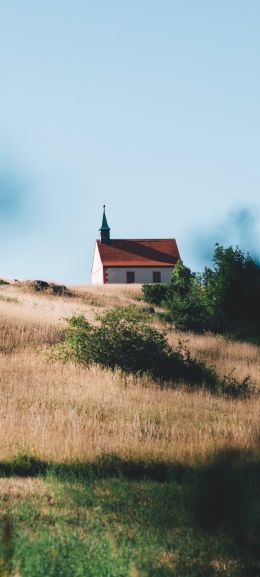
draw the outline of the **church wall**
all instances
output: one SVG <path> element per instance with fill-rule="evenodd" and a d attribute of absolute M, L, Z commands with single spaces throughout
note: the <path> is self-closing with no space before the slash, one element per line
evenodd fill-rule
<path fill-rule="evenodd" d="M 93 284 L 103 284 L 104 280 L 103 275 L 103 267 L 98 248 L 96 243 L 95 249 L 93 263 L 91 278 L 92 285 Z"/>
<path fill-rule="evenodd" d="M 91 283 L 94 284 L 104 284 L 103 271 L 103 266 L 102 268 L 98 270 L 94 273 L 92 273 L 91 278 Z"/>
<path fill-rule="evenodd" d="M 107 267 L 106 270 L 106 282 L 108 283 L 115 284 L 119 283 L 124 284 L 126 283 L 126 272 L 128 271 L 135 272 L 135 284 L 146 283 L 153 283 L 153 272 L 161 271 L 161 282 L 165 283 L 169 282 L 171 272 L 173 267 L 123 267 Z"/>

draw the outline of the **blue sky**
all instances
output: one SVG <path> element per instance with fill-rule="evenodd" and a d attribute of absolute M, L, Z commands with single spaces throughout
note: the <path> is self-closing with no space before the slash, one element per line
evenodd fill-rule
<path fill-rule="evenodd" d="M 1 79 L 0 102 L 0 277 L 52 279 L 69 283 L 89 282 L 93 248 L 102 215 L 102 204 L 106 202 L 108 220 L 115 238 L 176 237 L 184 262 L 197 271 L 208 258 L 215 241 L 238 244 L 260 256 L 260 174 L 259 167 L 260 137 L 260 4 L 258 0 L 79 0 L 0 0 L 0 63 Z"/>

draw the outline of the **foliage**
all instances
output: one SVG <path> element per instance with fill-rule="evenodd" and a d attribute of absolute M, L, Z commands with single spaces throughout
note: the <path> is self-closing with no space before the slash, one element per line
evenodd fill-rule
<path fill-rule="evenodd" d="M 192 273 L 190 269 L 184 265 L 182 261 L 178 261 L 172 272 L 166 302 L 166 306 L 170 315 L 171 320 L 174 321 L 175 325 L 178 330 L 192 330 L 196 332 L 211 329 L 211 317 L 210 312 L 202 285 L 200 276 Z"/>
<path fill-rule="evenodd" d="M 242 332 L 259 338 L 260 314 L 259 300 L 260 288 L 260 265 L 254 261 L 250 255 L 245 255 L 238 247 L 234 248 L 230 247 L 226 248 L 216 245 L 213 257 L 213 268 L 206 267 L 201 275 L 196 275 L 180 261 L 176 265 L 173 269 L 165 300 L 165 305 L 169 316 L 179 330 L 192 330 L 198 332 L 212 331 L 217 332 L 232 332 L 238 334 Z"/>
<path fill-rule="evenodd" d="M 186 297 L 189 293 L 193 285 L 195 278 L 195 274 L 191 272 L 189 268 L 185 266 L 180 259 L 175 266 L 171 274 L 171 280 L 168 294 L 170 299 L 171 294 L 177 294 L 181 297 Z"/>
<path fill-rule="evenodd" d="M 193 358 L 188 350 L 181 342 L 175 351 L 168 343 L 164 332 L 150 325 L 149 317 L 143 310 L 136 306 L 116 307 L 98 317 L 99 324 L 93 326 L 82 316 L 75 316 L 70 319 L 62 350 L 63 358 L 76 360 L 86 365 L 97 364 L 110 369 L 118 369 L 127 374 L 134 374 L 138 375 L 149 374 L 154 380 L 173 382 L 182 382 L 187 383 L 189 387 L 202 386 L 213 392 L 222 393 L 231 396 L 236 388 L 235 397 L 239 395 L 239 383 L 232 376 L 232 383 L 229 382 L 229 376 L 223 382 L 216 374 L 213 368 L 208 367 L 202 362 L 198 362 Z M 243 385 L 243 397 L 251 394 L 250 383 L 246 381 Z"/>
<path fill-rule="evenodd" d="M 203 275 L 203 281 L 208 302 L 210 302 L 216 318 L 219 312 L 222 317 L 223 326 L 236 327 L 246 324 L 259 326 L 260 318 L 259 296 L 260 292 L 260 266 L 249 254 L 245 255 L 238 247 L 234 248 L 230 247 L 226 248 L 216 245 L 215 251 L 213 257 L 213 269 L 205 268 Z"/>
<path fill-rule="evenodd" d="M 151 326 L 147 320 L 147 315 L 139 308 L 135 306 L 117 307 L 106 312 L 98 318 L 99 324 L 94 326 L 87 322 L 83 316 L 73 317 L 69 321 L 69 329 L 66 335 L 65 343 L 70 354 L 78 360 L 87 364 L 95 363 L 113 369 L 118 368 L 127 373 L 142 374 L 149 371 L 153 376 L 159 376 L 161 362 L 168 356 L 168 346 L 164 334 Z"/>
<path fill-rule="evenodd" d="M 165 298 L 166 298 L 168 289 L 168 285 L 167 284 L 157 283 L 149 284 L 147 283 L 142 286 L 143 299 L 150 304 L 161 305 Z"/>
<path fill-rule="evenodd" d="M 113 369 L 119 368 L 126 373 L 142 374 L 149 373 L 154 377 L 160 377 L 162 363 L 167 360 L 170 350 L 163 332 L 151 327 L 145 313 L 139 308 L 135 306 L 117 307 L 106 312 L 98 318 L 100 324 L 92 325 L 82 316 L 74 316 L 69 321 L 69 327 L 65 339 L 65 350 L 68 356 L 88 365 L 94 363 Z"/>

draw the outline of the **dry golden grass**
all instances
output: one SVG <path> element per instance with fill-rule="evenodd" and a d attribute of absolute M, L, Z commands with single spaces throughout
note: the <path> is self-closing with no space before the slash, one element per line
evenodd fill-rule
<path fill-rule="evenodd" d="M 73 297 L 65 297 L 55 296 L 41 292 L 33 291 L 26 281 L 25 283 L 13 284 L 0 286 L 0 313 L 5 317 L 30 321 L 66 326 L 66 319 L 76 314 L 84 314 L 90 321 L 94 320 L 96 315 L 100 312 L 100 307 L 105 309 L 116 305 L 125 306 L 129 304 L 135 304 L 137 300 L 141 298 L 141 287 L 137 285 L 129 285 L 129 288 L 122 285 L 112 285 L 104 287 L 101 286 L 83 285 L 68 287 L 72 292 Z"/>
<path fill-rule="evenodd" d="M 6 318 L 0 314 L 0 352 L 5 353 L 10 353 L 17 350 L 23 350 L 28 347 L 33 348 L 39 348 L 39 346 L 46 344 L 53 344 L 59 342 L 64 329 L 58 324 L 57 325 L 32 321 L 27 321 L 23 319 Z M 28 353 L 30 356 L 30 351 Z"/>
<path fill-rule="evenodd" d="M 178 332 L 173 332 L 168 335 L 169 342 L 173 346 L 177 346 L 179 341 L 182 341 L 192 354 L 196 358 L 203 361 L 207 364 L 215 367 L 218 374 L 222 376 L 228 374 L 234 370 L 234 374 L 240 381 L 248 375 L 260 387 L 260 348 L 252 344 L 228 340 L 221 336 L 215 336 L 210 334 L 206 335 L 197 335 Z"/>
<path fill-rule="evenodd" d="M 65 319 L 75 312 L 83 312 L 93 318 L 96 307 L 87 306 L 79 300 L 28 294 L 14 287 L 5 287 L 0 293 L 19 297 L 19 304 L 0 301 L 0 434 L 1 460 L 11 459 L 19 452 L 25 452 L 42 459 L 60 461 L 91 460 L 104 453 L 115 453 L 124 458 L 174 460 L 190 462 L 225 447 L 248 448 L 260 437 L 260 400 L 232 401 L 202 392 L 189 393 L 183 388 L 174 389 L 168 388 L 162 389 L 145 379 L 122 378 L 119 374 L 93 367 L 89 370 L 79 366 L 48 361 L 41 347 L 58 341 L 64 329 Z M 249 374 L 259 383 L 260 364 L 259 349 L 250 345 L 225 341 L 219 337 L 189 335 L 188 346 L 193 354 L 210 364 L 214 364 L 221 375 L 234 367 L 239 378 Z M 120 287 L 108 287 L 106 306 L 110 306 L 109 297 L 126 304 L 141 293 Z M 86 287 L 86 291 L 102 297 L 106 287 Z M 181 338 L 187 339 L 187 335 L 171 333 L 168 339 L 174 344 Z M 81 296 L 84 288 L 78 287 Z"/>
<path fill-rule="evenodd" d="M 124 304 L 134 302 L 141 297 L 142 292 L 141 285 L 137 285 L 133 284 L 131 285 L 111 284 L 106 286 L 100 285 L 80 285 L 69 287 L 72 291 L 81 295 L 89 296 L 94 299 L 99 299 L 102 305 L 102 306 Z"/>

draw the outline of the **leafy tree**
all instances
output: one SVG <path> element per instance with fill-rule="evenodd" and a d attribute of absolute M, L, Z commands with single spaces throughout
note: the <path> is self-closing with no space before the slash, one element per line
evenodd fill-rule
<path fill-rule="evenodd" d="M 259 326 L 260 316 L 259 296 L 260 294 L 260 267 L 249 254 L 244 255 L 240 249 L 231 247 L 225 248 L 217 244 L 215 250 L 213 257 L 213 269 L 206 267 L 203 274 L 203 282 L 207 301 L 212 309 L 216 326 L 220 325 L 224 328 L 240 327 L 244 323 L 250 326 Z"/>
<path fill-rule="evenodd" d="M 200 276 L 194 273 L 179 260 L 172 273 L 166 296 L 165 303 L 170 317 L 178 329 L 202 332 L 208 330 L 216 332 L 225 332 L 230 331 L 249 336 L 259 338 L 260 334 L 260 308 L 259 304 L 260 286 L 260 266 L 249 254 L 245 254 L 238 248 L 229 247 L 225 248 L 217 244 L 213 257 L 213 268 L 205 267 L 204 271 Z"/>
<path fill-rule="evenodd" d="M 207 307 L 207 303 L 200 276 L 192 273 L 190 269 L 184 265 L 182 261 L 179 261 L 174 268 L 171 275 L 171 280 L 168 289 L 166 303 L 171 318 L 174 322 L 177 329 L 184 330 L 191 330 L 200 332 L 210 328 L 209 312 Z"/>
<path fill-rule="evenodd" d="M 185 297 L 189 292 L 194 284 L 195 276 L 196 276 L 189 268 L 185 266 L 180 259 L 175 266 L 171 274 L 170 286 L 168 293 L 170 299 L 171 294 L 177 294 L 181 297 Z"/>

